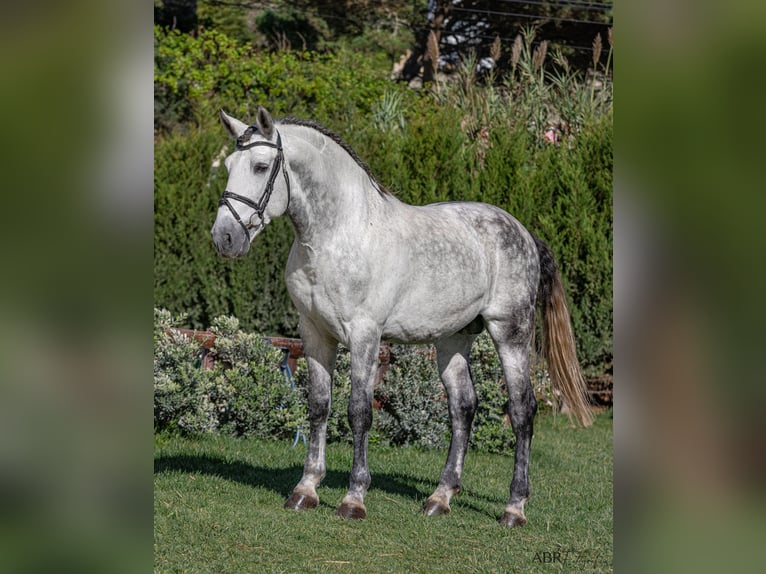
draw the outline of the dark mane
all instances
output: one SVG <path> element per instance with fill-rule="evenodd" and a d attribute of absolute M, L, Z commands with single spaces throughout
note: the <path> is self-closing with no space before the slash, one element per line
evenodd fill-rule
<path fill-rule="evenodd" d="M 332 140 L 345 150 L 357 164 L 361 167 L 371 180 L 378 192 L 382 195 L 390 195 L 390 192 L 376 179 L 367 163 L 362 160 L 352 148 L 335 133 L 315 121 L 292 117 L 286 117 L 281 119 L 278 123 L 288 125 L 300 126 L 314 129 Z"/>

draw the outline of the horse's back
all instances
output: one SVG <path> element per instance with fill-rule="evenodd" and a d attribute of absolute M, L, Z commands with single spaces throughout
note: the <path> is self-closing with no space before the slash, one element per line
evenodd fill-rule
<path fill-rule="evenodd" d="M 477 202 L 452 201 L 431 204 L 418 208 L 438 214 L 438 217 L 461 224 L 470 232 L 474 232 L 485 249 L 504 251 L 508 256 L 515 257 L 537 253 L 532 236 L 518 220 L 506 211 L 493 205 Z"/>
<path fill-rule="evenodd" d="M 388 337 L 402 340 L 429 340 L 455 332 L 471 323 L 480 315 L 502 313 L 522 301 L 529 300 L 530 290 L 535 291 L 538 278 L 537 253 L 533 238 L 519 222 L 508 213 L 491 205 L 474 202 L 447 202 L 419 207 L 407 206 L 400 215 L 404 231 L 399 231 L 399 244 L 395 256 L 398 272 L 395 277 L 398 295 L 387 322 Z"/>
<path fill-rule="evenodd" d="M 458 232 L 448 242 L 466 245 L 486 262 L 486 271 L 492 280 L 497 280 L 499 276 L 512 275 L 520 277 L 535 273 L 538 266 L 538 254 L 534 238 L 529 232 L 515 217 L 498 207 L 480 202 L 446 202 L 427 205 L 420 209 L 433 214 L 444 222 L 450 228 L 452 233 Z"/>

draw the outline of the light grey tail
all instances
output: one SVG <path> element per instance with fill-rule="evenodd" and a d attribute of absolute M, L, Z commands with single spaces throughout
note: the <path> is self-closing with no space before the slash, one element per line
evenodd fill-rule
<path fill-rule="evenodd" d="M 583 426 L 590 426 L 593 421 L 587 394 L 587 387 L 580 368 L 576 353 L 576 346 L 572 328 L 571 319 L 559 271 L 550 248 L 535 237 L 540 259 L 540 281 L 538 295 L 538 303 L 541 307 L 543 327 L 542 332 L 542 353 L 547 363 L 548 371 L 553 389 L 558 392 L 571 420 L 573 415 Z"/>

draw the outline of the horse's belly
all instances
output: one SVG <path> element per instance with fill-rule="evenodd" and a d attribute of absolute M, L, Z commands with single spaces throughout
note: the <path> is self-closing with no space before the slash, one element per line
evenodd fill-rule
<path fill-rule="evenodd" d="M 452 335 L 465 328 L 475 320 L 479 313 L 454 315 L 445 319 L 443 316 L 440 320 L 422 321 L 415 322 L 410 319 L 399 321 L 393 319 L 387 323 L 382 334 L 382 338 L 391 342 L 408 344 L 427 343 Z"/>
<path fill-rule="evenodd" d="M 438 292 L 432 292 L 429 297 L 405 297 L 399 301 L 391 314 L 386 321 L 383 330 L 383 338 L 394 342 L 409 343 L 430 342 L 455 333 L 466 327 L 481 313 L 484 298 L 482 293 L 456 293 L 453 289 L 445 288 Z"/>

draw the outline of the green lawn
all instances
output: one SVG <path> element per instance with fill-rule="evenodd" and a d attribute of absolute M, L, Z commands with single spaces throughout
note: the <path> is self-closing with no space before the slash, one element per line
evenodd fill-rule
<path fill-rule="evenodd" d="M 283 510 L 283 502 L 300 477 L 305 448 L 301 442 L 294 450 L 289 442 L 246 440 L 215 436 L 195 440 L 163 436 L 155 438 L 154 556 L 156 572 L 279 572 L 440 573 L 509 572 L 612 572 L 612 419 L 609 413 L 598 415 L 592 428 L 571 428 L 565 416 L 541 415 L 537 418 L 530 471 L 532 494 L 527 506 L 527 526 L 508 530 L 497 523 L 507 498 L 513 463 L 512 456 L 470 452 L 466 461 L 462 493 L 453 499 L 451 515 L 430 518 L 419 514 L 419 508 L 436 484 L 447 452 L 370 446 L 370 465 L 374 481 L 366 498 L 368 518 L 354 523 L 333 516 L 346 489 L 352 454 L 348 445 L 329 445 L 327 453 L 328 474 L 319 491 L 321 503 L 315 511 L 299 512 Z"/>

